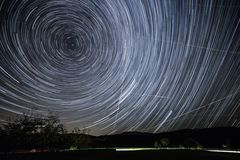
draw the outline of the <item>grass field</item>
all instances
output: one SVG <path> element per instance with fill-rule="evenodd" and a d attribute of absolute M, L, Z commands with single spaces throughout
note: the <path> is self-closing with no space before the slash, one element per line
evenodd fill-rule
<path fill-rule="evenodd" d="M 240 160 L 240 154 L 236 153 L 221 153 L 204 151 L 196 150 L 150 150 L 152 149 L 144 150 L 139 149 L 135 150 L 133 149 L 129 150 L 101 149 L 96 149 L 92 150 L 84 150 L 72 151 L 58 152 L 32 153 L 16 154 L 0 155 L 0 160 L 44 160 L 48 159 L 55 160 L 107 160 Z"/>

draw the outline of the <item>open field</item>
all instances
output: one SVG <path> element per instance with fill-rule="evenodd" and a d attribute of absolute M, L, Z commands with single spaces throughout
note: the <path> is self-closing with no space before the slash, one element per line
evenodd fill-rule
<path fill-rule="evenodd" d="M 32 153 L 16 154 L 0 155 L 0 159 L 3 160 L 44 160 L 48 159 L 65 160 L 118 160 L 135 160 L 133 159 L 140 160 L 240 160 L 240 153 L 223 153 L 213 152 L 194 150 L 133 150 L 129 151 L 125 150 L 105 149 L 96 149 L 94 150 L 86 150 L 72 151 L 58 152 Z"/>

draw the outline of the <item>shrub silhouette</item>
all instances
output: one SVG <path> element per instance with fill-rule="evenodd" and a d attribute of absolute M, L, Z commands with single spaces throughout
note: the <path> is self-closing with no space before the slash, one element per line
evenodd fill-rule
<path fill-rule="evenodd" d="M 154 146 L 155 147 L 160 148 L 164 147 L 162 148 L 166 147 L 169 147 L 170 143 L 169 139 L 167 138 L 163 138 L 159 141 L 155 141 Z"/>
<path fill-rule="evenodd" d="M 183 146 L 189 149 L 194 149 L 192 148 L 196 149 L 200 149 L 203 148 L 202 145 L 192 138 L 188 138 L 183 142 Z"/>

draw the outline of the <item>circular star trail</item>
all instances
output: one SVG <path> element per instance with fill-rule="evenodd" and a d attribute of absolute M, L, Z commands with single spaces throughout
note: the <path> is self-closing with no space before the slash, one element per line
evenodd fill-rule
<path fill-rule="evenodd" d="M 120 133 L 128 131 L 157 132 L 168 131 L 186 128 L 202 128 L 222 126 L 240 126 L 240 3 L 236 1 L 208 1 L 142 0 L 20 0 L 1 0 L 0 5 L 0 115 L 1 124 L 5 122 L 8 116 L 28 112 L 45 114 L 49 111 L 56 113 L 69 130 L 74 127 L 88 128 L 93 135 Z"/>

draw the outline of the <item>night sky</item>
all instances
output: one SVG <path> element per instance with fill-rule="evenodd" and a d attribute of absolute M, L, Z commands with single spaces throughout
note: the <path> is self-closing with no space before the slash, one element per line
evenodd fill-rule
<path fill-rule="evenodd" d="M 88 129 L 92 135 L 112 134 L 130 131 L 136 131 L 156 133 L 187 128 L 209 128 L 223 126 L 240 127 L 240 1 L 224 0 L 220 1 L 202 0 L 92 0 L 0 0 L 0 123 L 6 123 L 9 116 L 25 113 L 46 114 L 50 111 L 58 115 L 61 121 L 70 130 L 75 127 Z"/>

